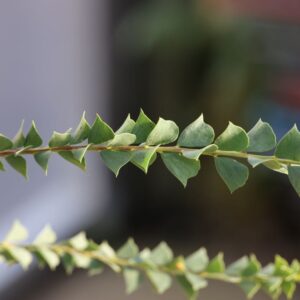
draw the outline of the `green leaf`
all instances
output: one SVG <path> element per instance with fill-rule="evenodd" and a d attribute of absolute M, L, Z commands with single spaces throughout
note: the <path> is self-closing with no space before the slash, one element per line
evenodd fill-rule
<path fill-rule="evenodd" d="M 88 269 L 91 263 L 92 259 L 89 257 L 82 254 L 78 252 L 79 253 L 72 253 L 72 257 L 76 266 L 76 267 L 84 269 Z"/>
<path fill-rule="evenodd" d="M 53 251 L 48 248 L 48 247 L 42 245 L 36 247 L 36 251 L 39 256 L 39 258 L 43 260 L 49 267 L 51 270 L 55 270 L 58 265 L 60 264 L 60 260 L 58 255 Z"/>
<path fill-rule="evenodd" d="M 246 149 L 248 147 L 249 143 L 249 139 L 244 129 L 229 122 L 228 126 L 222 134 L 215 140 L 215 144 L 219 147 L 220 150 L 231 151 L 242 151 Z"/>
<path fill-rule="evenodd" d="M 56 242 L 56 238 L 57 240 L 56 235 L 52 228 L 48 225 L 44 227 L 44 228 L 38 235 L 34 241 L 33 244 L 38 245 L 48 245 Z"/>
<path fill-rule="evenodd" d="M 186 158 L 198 160 L 202 154 L 206 154 L 215 152 L 218 148 L 218 146 L 214 144 L 212 144 L 200 149 L 190 150 L 186 150 L 182 151 L 183 156 L 187 157 Z"/>
<path fill-rule="evenodd" d="M 288 176 L 291 183 L 293 187 L 299 196 L 300 196 L 300 166 L 288 166 Z"/>
<path fill-rule="evenodd" d="M 64 133 L 61 133 L 54 131 L 51 138 L 50 139 L 49 143 L 48 143 L 50 147 L 59 147 L 64 146 L 69 144 L 71 140 L 71 136 L 70 129 Z"/>
<path fill-rule="evenodd" d="M 34 155 L 34 157 L 35 161 L 39 164 L 44 171 L 47 176 L 48 166 L 48 164 L 51 153 L 51 151 L 44 151 L 46 152 L 41 152 Z"/>
<path fill-rule="evenodd" d="M 142 279 L 141 273 L 137 270 L 132 269 L 128 268 L 126 268 L 123 270 L 123 274 L 126 286 L 126 290 L 127 294 L 130 294 L 137 290 L 141 283 Z"/>
<path fill-rule="evenodd" d="M 231 276 L 240 276 L 245 269 L 249 266 L 249 258 L 246 256 L 245 256 L 241 258 L 227 267 L 226 271 L 226 275 L 227 274 Z"/>
<path fill-rule="evenodd" d="M 192 273 L 186 273 L 186 278 L 189 282 L 191 285 L 193 290 L 196 291 L 197 291 L 206 287 L 207 287 L 208 284 L 206 280 Z"/>
<path fill-rule="evenodd" d="M 32 121 L 32 124 L 30 129 L 26 137 L 24 145 L 25 147 L 29 146 L 34 147 L 38 147 L 42 145 L 42 138 L 41 138 L 37 129 L 34 121 Z"/>
<path fill-rule="evenodd" d="M 206 269 L 206 272 L 211 273 L 224 273 L 225 269 L 225 265 L 223 255 L 223 253 L 219 253 L 215 258 L 210 261 Z"/>
<path fill-rule="evenodd" d="M 11 228 L 4 239 L 5 242 L 20 242 L 26 240 L 28 237 L 28 232 L 26 228 L 17 220 L 15 220 Z"/>
<path fill-rule="evenodd" d="M 209 260 L 206 249 L 204 248 L 200 248 L 200 249 L 192 254 L 186 258 L 186 265 L 190 271 L 195 272 L 200 272 L 204 270 L 207 266 L 209 262 Z"/>
<path fill-rule="evenodd" d="M 137 120 L 133 128 L 131 133 L 135 135 L 136 135 L 136 141 L 134 141 L 138 144 L 145 142 L 148 136 L 155 126 L 155 123 L 147 117 L 143 111 L 144 110 L 141 110 Z"/>
<path fill-rule="evenodd" d="M 157 265 L 165 265 L 169 263 L 173 260 L 173 253 L 169 246 L 164 242 L 161 242 L 151 253 L 151 254 L 150 258 L 153 263 Z"/>
<path fill-rule="evenodd" d="M 80 168 L 80 169 L 84 171 L 86 167 L 85 162 L 84 156 L 81 161 L 75 156 L 78 156 L 78 152 L 77 154 L 76 151 L 74 155 L 73 151 L 59 151 L 58 154 L 63 158 L 69 162 Z"/>
<path fill-rule="evenodd" d="M 134 143 L 136 139 L 136 137 L 134 134 L 128 133 L 123 133 L 119 134 L 116 134 L 114 138 L 106 144 L 108 144 L 108 146 L 125 146 L 130 145 Z"/>
<path fill-rule="evenodd" d="M 129 113 L 126 119 L 119 129 L 116 132 L 116 134 L 127 133 L 132 133 L 133 129 L 135 125 L 135 121 L 131 119 L 131 117 Z"/>
<path fill-rule="evenodd" d="M 160 117 L 158 122 L 148 136 L 146 142 L 147 145 L 161 145 L 168 144 L 174 142 L 177 138 L 179 133 L 179 129 L 175 122 L 169 120 L 165 120 L 161 118 Z"/>
<path fill-rule="evenodd" d="M 5 169 L 3 164 L 0 160 L 0 171 L 5 171 Z"/>
<path fill-rule="evenodd" d="M 106 242 L 102 242 L 97 252 L 98 253 L 103 256 L 108 258 L 108 260 L 107 264 L 112 270 L 116 272 L 120 272 L 121 271 L 121 267 L 113 262 L 116 258 L 116 254 L 113 248 Z M 112 261 L 111 263 L 109 262 Z"/>
<path fill-rule="evenodd" d="M 294 127 L 287 132 L 279 142 L 276 148 L 275 155 L 276 157 L 280 158 L 293 160 L 300 161 L 300 134 L 298 130 L 296 125 L 294 125 Z"/>
<path fill-rule="evenodd" d="M 76 144 L 80 143 L 86 139 L 88 138 L 90 130 L 90 126 L 85 118 L 85 111 L 82 116 L 79 124 L 75 131 L 74 136 L 72 139 L 72 144 Z"/>
<path fill-rule="evenodd" d="M 248 280 L 244 280 L 239 284 L 242 289 L 246 295 L 247 295 L 248 299 L 252 299 L 259 290 L 261 286 L 260 285 L 260 284 L 254 281 Z"/>
<path fill-rule="evenodd" d="M 81 163 L 83 160 L 85 156 L 85 155 L 89 149 L 92 145 L 93 144 L 89 144 L 87 145 L 83 148 L 76 149 L 71 151 L 75 159 Z"/>
<path fill-rule="evenodd" d="M 132 163 L 138 167 L 147 174 L 149 166 L 153 163 L 156 158 L 156 151 L 158 147 L 157 145 L 156 147 L 146 148 L 143 150 L 134 151 L 131 160 Z"/>
<path fill-rule="evenodd" d="M 97 115 L 96 118 L 93 124 L 89 133 L 88 139 L 88 143 L 96 144 L 100 144 L 108 141 L 114 138 L 114 133 L 110 126 L 105 123 L 100 117 L 97 113 Z"/>
<path fill-rule="evenodd" d="M 198 297 L 198 291 L 195 291 L 192 285 L 188 279 L 187 279 L 185 275 L 177 275 L 176 278 L 178 282 L 182 287 L 187 295 L 189 300 L 196 300 Z"/>
<path fill-rule="evenodd" d="M 117 255 L 121 258 L 126 259 L 132 258 L 138 255 L 139 251 L 139 250 L 138 246 L 137 246 L 132 238 L 129 238 L 127 242 L 117 251 Z"/>
<path fill-rule="evenodd" d="M 26 161 L 23 157 L 19 156 L 10 155 L 5 158 L 8 164 L 14 169 L 22 175 L 27 179 L 27 166 Z"/>
<path fill-rule="evenodd" d="M 296 283 L 294 282 L 284 281 L 282 285 L 282 289 L 287 298 L 288 299 L 292 299 L 294 294 L 296 290 Z"/>
<path fill-rule="evenodd" d="M 13 142 L 5 136 L 1 134 L 0 135 L 0 151 L 10 149 L 13 147 Z"/>
<path fill-rule="evenodd" d="M 86 249 L 88 246 L 88 241 L 84 232 L 80 232 L 80 233 L 76 235 L 68 241 L 71 246 L 77 250 L 81 251 Z"/>
<path fill-rule="evenodd" d="M 23 131 L 24 124 L 24 120 L 22 120 L 20 127 L 18 131 L 13 139 L 13 148 L 16 148 L 23 147 L 25 142 L 25 137 Z"/>
<path fill-rule="evenodd" d="M 242 271 L 241 275 L 244 277 L 248 277 L 253 276 L 259 272 L 261 268 L 261 265 L 257 259 L 254 255 L 251 255 L 249 262 L 246 268 Z"/>
<path fill-rule="evenodd" d="M 172 281 L 171 277 L 167 274 L 162 272 L 147 270 L 146 273 L 149 279 L 153 286 L 159 294 L 161 294 L 165 292 L 168 288 L 170 288 Z"/>
<path fill-rule="evenodd" d="M 102 159 L 105 164 L 116 176 L 117 177 L 121 168 L 127 164 L 132 158 L 133 155 L 132 152 L 126 151 L 119 151 L 105 150 L 100 152 L 100 155 Z"/>
<path fill-rule="evenodd" d="M 23 248 L 16 246 L 10 246 L 7 250 L 8 253 L 21 265 L 24 270 L 28 269 L 28 268 L 32 261 L 32 257 L 31 253 L 27 250 Z"/>
<path fill-rule="evenodd" d="M 197 175 L 200 169 L 200 161 L 195 160 L 193 159 L 189 159 L 185 157 L 181 154 L 175 153 L 161 153 L 162 160 L 169 171 L 182 183 L 184 187 L 186 187 L 188 179 L 193 177 Z"/>
<path fill-rule="evenodd" d="M 220 157 L 216 157 L 215 160 L 215 165 L 218 173 L 228 187 L 231 193 L 232 193 L 236 190 L 244 185 L 245 185 L 249 175 L 249 172 L 247 167 L 241 163 L 235 160 L 230 158 Z"/>
<path fill-rule="evenodd" d="M 186 127 L 180 135 L 177 143 L 179 146 L 188 147 L 203 147 L 208 145 L 212 143 L 215 135 L 212 127 L 204 122 L 204 119 L 202 113 L 201 116 L 192 123 Z"/>
<path fill-rule="evenodd" d="M 269 169 L 270 169 L 277 172 L 284 174 L 288 174 L 287 166 L 278 162 L 279 161 L 273 160 L 268 160 L 264 162 L 263 165 Z"/>
<path fill-rule="evenodd" d="M 249 145 L 247 149 L 247 151 L 254 152 L 264 152 L 272 150 L 276 145 L 276 137 L 272 128 L 268 123 L 264 122 L 260 119 L 257 123 L 248 133 L 249 141 Z"/>

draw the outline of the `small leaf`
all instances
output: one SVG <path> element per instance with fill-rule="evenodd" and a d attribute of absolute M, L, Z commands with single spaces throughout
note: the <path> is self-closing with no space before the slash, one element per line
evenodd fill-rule
<path fill-rule="evenodd" d="M 58 265 L 59 265 L 60 261 L 59 257 L 56 253 L 45 246 L 41 245 L 43 246 L 37 246 L 37 254 L 38 254 L 40 259 L 41 259 L 48 265 L 51 270 L 55 270 Z"/>
<path fill-rule="evenodd" d="M 87 139 L 90 131 L 90 126 L 86 120 L 85 117 L 85 111 L 82 116 L 79 124 L 75 131 L 74 136 L 72 139 L 72 144 L 76 144 L 80 143 L 86 139 Z"/>
<path fill-rule="evenodd" d="M 242 151 L 246 149 L 248 147 L 249 143 L 249 139 L 244 129 L 229 122 L 228 126 L 222 134 L 215 140 L 215 144 L 219 147 L 220 150 L 231 151 Z"/>
<path fill-rule="evenodd" d="M 14 146 L 13 145 L 12 141 L 11 141 L 5 136 L 1 134 L 0 135 L 0 151 L 10 149 Z"/>
<path fill-rule="evenodd" d="M 48 167 L 48 163 L 51 153 L 51 151 L 45 151 L 35 154 L 34 157 L 35 161 L 39 164 L 44 171 L 47 176 Z"/>
<path fill-rule="evenodd" d="M 209 262 L 209 260 L 206 249 L 204 248 L 200 248 L 200 249 L 192 254 L 186 258 L 186 265 L 190 271 L 195 272 L 200 272 L 204 270 L 207 266 Z"/>
<path fill-rule="evenodd" d="M 96 118 L 93 124 L 89 133 L 88 139 L 88 143 L 96 144 L 100 144 L 108 141 L 114 138 L 114 133 L 110 126 L 103 121 L 98 114 L 97 114 Z"/>
<path fill-rule="evenodd" d="M 155 126 L 155 123 L 147 117 L 143 111 L 144 110 L 141 110 L 137 120 L 133 128 L 131 133 L 135 135 L 136 135 L 136 141 L 134 141 L 138 144 L 145 142 L 148 136 Z"/>
<path fill-rule="evenodd" d="M 141 273 L 137 270 L 132 269 L 128 268 L 125 268 L 123 272 L 123 274 L 126 286 L 126 290 L 127 294 L 131 294 L 132 293 L 138 289 L 141 283 L 142 279 Z"/>
<path fill-rule="evenodd" d="M 272 128 L 268 123 L 264 122 L 260 119 L 257 123 L 248 133 L 249 141 L 249 145 L 247 149 L 247 151 L 254 152 L 264 152 L 272 150 L 276 145 L 276 137 Z"/>
<path fill-rule="evenodd" d="M 28 232 L 26 228 L 17 220 L 15 220 L 11 228 L 6 236 L 4 240 L 6 242 L 20 242 L 26 240 L 28 237 Z"/>
<path fill-rule="evenodd" d="M 254 281 L 248 280 L 244 280 L 239 284 L 242 289 L 245 293 L 247 295 L 248 299 L 252 299 L 259 290 L 261 286 L 260 285 L 260 284 Z"/>
<path fill-rule="evenodd" d="M 76 266 L 76 267 L 84 269 L 88 269 L 90 265 L 92 260 L 91 258 L 80 253 L 72 253 L 72 257 Z"/>
<path fill-rule="evenodd" d="M 288 176 L 291 183 L 296 192 L 297 192 L 298 196 L 300 196 L 300 166 L 288 166 Z"/>
<path fill-rule="evenodd" d="M 212 143 L 215 135 L 212 127 L 204 122 L 204 119 L 202 113 L 201 116 L 192 123 L 186 127 L 180 135 L 178 140 L 178 144 L 179 146 L 188 147 L 203 147 L 208 145 Z"/>
<path fill-rule="evenodd" d="M 127 242 L 117 251 L 117 255 L 122 258 L 125 259 L 133 258 L 134 257 L 138 255 L 139 250 L 138 246 L 137 246 L 132 238 L 129 238 Z"/>
<path fill-rule="evenodd" d="M 119 151 L 105 150 L 100 152 L 100 155 L 102 159 L 105 164 L 116 176 L 117 177 L 121 168 L 124 166 L 132 159 L 133 153 L 128 151 Z"/>
<path fill-rule="evenodd" d="M 32 121 L 32 124 L 28 134 L 27 134 L 24 145 L 25 147 L 29 146 L 34 147 L 38 147 L 42 145 L 42 140 L 37 129 L 34 121 Z"/>
<path fill-rule="evenodd" d="M 249 262 L 247 266 L 241 273 L 242 276 L 244 277 L 248 277 L 253 276 L 259 272 L 261 268 L 261 265 L 257 259 L 253 254 L 250 258 Z"/>
<path fill-rule="evenodd" d="M 156 157 L 156 151 L 158 147 L 157 145 L 156 147 L 146 148 L 143 150 L 134 151 L 131 160 L 132 163 L 138 167 L 143 171 L 146 173 L 148 172 L 148 169 L 154 161 Z"/>
<path fill-rule="evenodd" d="M 132 133 L 133 129 L 135 125 L 135 121 L 131 119 L 131 117 L 129 113 L 126 119 L 119 129 L 116 132 L 116 134 L 127 133 Z"/>
<path fill-rule="evenodd" d="M 149 279 L 153 286 L 159 294 L 161 294 L 165 292 L 166 290 L 170 288 L 172 281 L 171 277 L 167 274 L 162 272 L 147 270 L 146 273 Z"/>
<path fill-rule="evenodd" d="M 84 232 L 80 232 L 80 233 L 76 235 L 72 238 L 69 240 L 69 244 L 77 250 L 81 251 L 86 249 L 88 246 L 88 241 Z"/>
<path fill-rule="evenodd" d="M 206 272 L 211 273 L 224 273 L 225 269 L 225 265 L 223 255 L 223 253 L 219 253 L 215 258 L 210 261 L 206 269 Z"/>
<path fill-rule="evenodd" d="M 136 137 L 134 134 L 128 133 L 123 133 L 119 134 L 116 134 L 114 138 L 106 144 L 108 144 L 108 146 L 125 146 L 130 145 L 134 143 L 136 139 Z"/>
<path fill-rule="evenodd" d="M 18 131 L 13 139 L 13 147 L 16 148 L 23 147 L 25 142 L 25 137 L 23 131 L 24 124 L 24 120 L 22 120 L 20 127 Z"/>
<path fill-rule="evenodd" d="M 5 169 L 3 164 L 0 160 L 0 171 L 5 171 Z"/>
<path fill-rule="evenodd" d="M 101 255 L 102 255 L 108 258 L 108 261 L 107 263 L 110 268 L 114 271 L 116 272 L 120 272 L 121 271 L 121 267 L 113 262 L 111 264 L 109 261 L 114 261 L 116 258 L 116 254 L 113 248 L 106 242 L 102 242 L 97 252 Z"/>
<path fill-rule="evenodd" d="M 189 300 L 196 300 L 198 297 L 198 291 L 195 291 L 192 285 L 188 279 L 187 279 L 185 275 L 177 275 L 176 278 L 178 282 L 184 290 L 187 295 Z"/>
<path fill-rule="evenodd" d="M 7 250 L 8 253 L 21 265 L 24 270 L 28 269 L 28 268 L 32 261 L 32 257 L 31 253 L 27 250 L 23 248 L 16 246 L 10 246 Z"/>
<path fill-rule="evenodd" d="M 185 157 L 181 154 L 175 153 L 161 153 L 162 160 L 169 171 L 182 183 L 184 187 L 186 187 L 188 179 L 193 177 L 197 175 L 200 169 L 200 161 L 195 160 L 193 159 L 189 159 Z"/>
<path fill-rule="evenodd" d="M 191 285 L 193 290 L 196 291 L 197 291 L 206 287 L 207 287 L 208 284 L 206 280 L 192 273 L 186 273 L 186 278 L 189 282 Z"/>
<path fill-rule="evenodd" d="M 61 133 L 54 131 L 51 138 L 50 139 L 49 143 L 49 147 L 59 147 L 64 146 L 69 144 L 71 140 L 71 136 L 70 129 L 64 133 Z"/>
<path fill-rule="evenodd" d="M 292 299 L 294 294 L 296 290 L 296 283 L 294 282 L 284 281 L 282 285 L 282 289 L 287 298 L 288 299 Z"/>
<path fill-rule="evenodd" d="M 244 270 L 248 267 L 249 263 L 249 258 L 246 256 L 245 256 L 241 258 L 227 267 L 226 271 L 226 275 L 227 274 L 231 276 L 240 276 Z"/>
<path fill-rule="evenodd" d="M 161 242 L 151 253 L 151 254 L 150 258 L 153 263 L 157 265 L 165 265 L 169 263 L 173 260 L 173 253 L 169 246 L 164 242 Z"/>
<path fill-rule="evenodd" d="M 216 157 L 215 160 L 215 165 L 218 173 L 228 187 L 231 193 L 232 193 L 236 190 L 244 185 L 245 185 L 249 175 L 249 172 L 247 167 L 241 163 L 235 160 L 230 158 L 220 157 Z"/>
<path fill-rule="evenodd" d="M 23 157 L 19 156 L 10 155 L 5 158 L 9 165 L 18 172 L 22 175 L 27 179 L 27 166 L 26 161 Z"/>
<path fill-rule="evenodd" d="M 69 162 L 80 168 L 80 169 L 84 171 L 86 167 L 85 162 L 84 156 L 81 160 L 81 161 L 75 156 L 78 156 L 78 153 L 75 152 L 77 151 L 76 149 L 74 154 L 73 151 L 59 151 L 58 154 L 63 158 Z"/>
<path fill-rule="evenodd" d="M 46 245 L 54 243 L 56 240 L 56 235 L 52 228 L 48 225 L 44 227 L 44 228 L 38 235 L 34 241 L 33 244 L 40 245 Z"/>
<path fill-rule="evenodd" d="M 269 169 L 270 169 L 277 172 L 284 174 L 288 174 L 287 166 L 278 162 L 279 161 L 273 160 L 269 160 L 263 163 L 263 165 Z"/>
<path fill-rule="evenodd" d="M 187 157 L 186 158 L 198 160 L 202 154 L 212 153 L 216 151 L 218 148 L 218 146 L 214 144 L 212 144 L 200 149 L 190 150 L 191 149 L 182 151 L 183 156 Z"/>
<path fill-rule="evenodd" d="M 177 125 L 172 121 L 159 118 L 158 122 L 148 136 L 146 142 L 147 145 L 161 145 L 168 144 L 174 142 L 177 138 L 179 133 L 179 129 Z"/>
<path fill-rule="evenodd" d="M 294 125 L 294 127 L 287 132 L 279 142 L 276 148 L 275 155 L 276 157 L 280 158 L 293 160 L 300 161 L 300 134 L 298 130 L 296 125 Z"/>

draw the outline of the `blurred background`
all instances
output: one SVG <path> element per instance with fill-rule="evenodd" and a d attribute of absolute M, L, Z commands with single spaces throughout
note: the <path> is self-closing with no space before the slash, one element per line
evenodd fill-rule
<path fill-rule="evenodd" d="M 97 111 L 116 130 L 129 112 L 136 118 L 141 107 L 156 122 L 159 116 L 175 120 L 182 129 L 202 113 L 218 134 L 227 126 L 228 120 L 250 129 L 260 117 L 271 124 L 279 137 L 300 120 L 300 3 L 296 0 L 261 1 L 213 0 L 38 0 L 0 0 L 0 131 L 12 137 L 18 129 L 20 120 L 25 119 L 28 129 L 33 118 L 45 140 L 50 137 L 52 130 L 63 131 L 77 124 L 83 111 L 87 110 L 87 118 L 91 123 Z M 211 160 L 203 159 L 202 172 L 184 189 L 158 161 L 145 176 L 135 167 L 129 165 L 122 169 L 118 179 L 102 165 L 97 155 L 88 155 L 88 171 L 84 173 L 57 157 L 51 158 L 48 177 L 29 159 L 29 171 L 30 181 L 26 181 L 14 172 L 1 173 L 0 232 L 2 238 L 16 217 L 28 227 L 33 237 L 45 224 L 50 223 L 62 240 L 83 229 L 96 241 L 107 240 L 116 248 L 130 236 L 134 237 L 140 246 L 153 246 L 165 239 L 176 253 L 188 254 L 202 246 L 206 246 L 211 257 L 219 251 L 224 251 L 227 264 L 247 253 L 254 253 L 266 264 L 278 253 L 289 259 L 299 258 L 300 243 L 300 201 L 288 183 L 287 177 L 259 167 L 244 188 L 231 195 L 215 171 Z M 126 296 L 122 280 L 108 271 L 99 277 L 90 278 L 83 272 L 78 271 L 68 278 L 61 269 L 54 273 L 46 271 L 40 272 L 33 267 L 25 274 L 18 268 L 0 265 L 0 298 L 5 300 L 116 299 L 158 299 L 148 284 L 131 296 Z M 212 282 L 200 295 L 200 299 L 246 299 L 239 288 Z M 185 294 L 175 286 L 159 299 L 183 299 Z M 256 300 L 268 299 L 263 294 L 257 294 Z"/>

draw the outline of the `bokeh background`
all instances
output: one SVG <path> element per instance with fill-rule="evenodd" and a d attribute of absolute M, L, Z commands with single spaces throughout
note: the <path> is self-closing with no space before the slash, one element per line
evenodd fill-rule
<path fill-rule="evenodd" d="M 260 117 L 271 124 L 279 137 L 300 119 L 300 3 L 296 0 L 261 1 L 253 0 L 147 0 L 0 0 L 0 131 L 9 136 L 14 135 L 21 120 L 25 119 L 28 130 L 31 119 L 35 120 L 43 137 L 49 138 L 52 130 L 63 131 L 77 124 L 83 111 L 87 111 L 87 118 L 91 123 L 97 111 L 116 130 L 129 112 L 136 118 L 141 107 L 155 121 L 159 116 L 175 120 L 182 129 L 202 113 L 218 134 L 227 126 L 228 120 L 250 129 Z M 166 171 L 161 162 L 156 163 L 145 177 L 138 169 L 128 165 L 122 170 L 118 179 L 104 167 L 97 155 L 88 155 L 88 171 L 84 173 L 57 157 L 51 159 L 48 177 L 29 159 L 30 180 L 26 181 L 14 172 L 0 173 L 0 233 L 2 238 L 16 217 L 22 221 L 34 236 L 45 224 L 50 223 L 62 239 L 83 229 L 96 241 L 107 240 L 117 248 L 130 236 L 134 237 L 140 246 L 153 246 L 165 239 L 176 253 L 188 254 L 201 246 L 206 246 L 211 256 L 224 250 L 227 264 L 245 254 L 256 253 L 261 261 L 267 263 L 278 253 L 289 259 L 299 258 L 300 243 L 300 201 L 290 186 L 286 176 L 258 168 L 245 187 L 231 195 L 217 174 L 211 161 L 203 159 L 201 172 L 185 189 Z M 60 269 L 56 273 L 38 271 L 34 266 L 25 274 L 17 267 L 8 267 L 0 265 L 0 298 L 5 300 L 116 299 L 158 299 L 146 282 L 141 290 L 131 296 L 126 296 L 122 280 L 108 271 L 98 277 L 90 278 L 83 272 L 77 271 L 69 278 Z M 200 299 L 245 299 L 243 293 L 236 287 L 220 283 L 213 283 L 200 294 Z M 184 299 L 184 294 L 176 285 L 159 299 Z M 255 299 L 260 300 L 267 299 L 265 295 L 259 293 Z"/>

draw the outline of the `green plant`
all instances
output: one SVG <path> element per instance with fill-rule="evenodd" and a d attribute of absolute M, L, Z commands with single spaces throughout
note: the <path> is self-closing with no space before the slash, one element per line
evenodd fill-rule
<path fill-rule="evenodd" d="M 47 146 L 42 146 L 42 140 L 33 121 L 27 136 L 23 135 L 23 125 L 12 140 L 0 134 L 0 157 L 4 158 L 10 166 L 27 178 L 27 172 L 25 155 L 33 155 L 36 161 L 47 174 L 48 162 L 51 154 L 55 153 L 84 170 L 85 166 L 85 153 L 90 152 L 99 152 L 104 164 L 117 175 L 123 166 L 131 162 L 146 173 L 159 154 L 168 170 L 185 186 L 190 178 L 196 176 L 200 169 L 200 159 L 202 155 L 213 157 L 217 171 L 230 190 L 232 192 L 244 185 L 248 178 L 248 167 L 238 160 L 246 160 L 254 167 L 261 165 L 273 170 L 287 175 L 296 192 L 300 195 L 300 133 L 295 125 L 277 144 L 275 134 L 269 124 L 260 120 L 248 133 L 240 127 L 230 123 L 223 133 L 216 138 L 212 127 L 205 123 L 202 115 L 179 134 L 179 128 L 174 122 L 160 118 L 156 124 L 141 111 L 136 121 L 132 120 L 130 114 L 120 128 L 115 133 L 98 115 L 91 127 L 83 116 L 74 134 L 69 130 L 64 133 L 54 132 Z M 42 267 L 47 266 L 53 270 L 61 263 L 69 274 L 75 268 L 83 268 L 88 270 L 90 274 L 99 274 L 107 264 L 114 271 L 123 273 L 128 292 L 132 292 L 138 288 L 142 275 L 146 275 L 158 292 L 162 293 L 169 288 L 174 277 L 184 289 L 190 299 L 196 299 L 199 290 L 207 286 L 207 279 L 219 280 L 239 285 L 250 299 L 260 289 L 264 289 L 272 298 L 278 298 L 282 292 L 290 299 L 293 295 L 297 284 L 300 280 L 300 263 L 296 259 L 290 264 L 280 256 L 276 256 L 274 262 L 263 267 L 254 255 L 244 257 L 226 267 L 221 253 L 211 260 L 207 257 L 206 249 L 202 248 L 186 258 L 182 256 L 174 256 L 172 251 L 164 241 L 152 250 L 147 248 L 141 251 L 131 238 L 118 252 L 113 250 L 107 242 L 99 244 L 87 239 L 83 232 L 66 241 L 56 243 L 56 235 L 48 225 L 31 244 L 22 244 L 27 237 L 27 230 L 19 222 L 15 222 L 7 237 L 0 244 L 1 261 L 8 263 L 18 263 L 25 269 L 29 266 L 34 255 Z M 4 165 L 0 161 L 0 169 L 4 172 Z M 267 153 L 275 148 L 274 154 Z M 170 145 L 176 141 L 176 145 Z"/>

